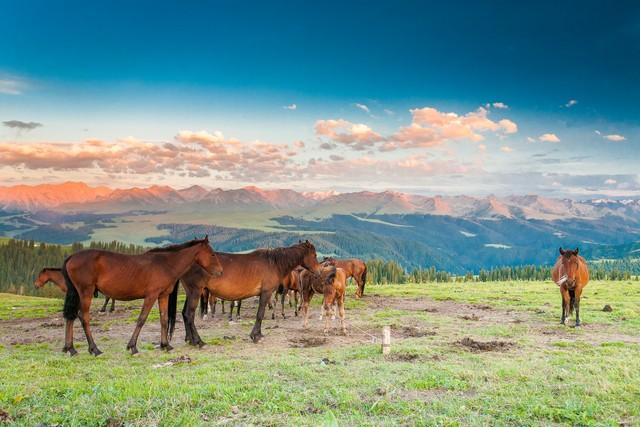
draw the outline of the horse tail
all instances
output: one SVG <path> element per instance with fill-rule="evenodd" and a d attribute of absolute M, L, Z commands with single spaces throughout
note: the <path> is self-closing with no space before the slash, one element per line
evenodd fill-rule
<path fill-rule="evenodd" d="M 570 305 L 569 314 L 571 315 L 573 313 L 575 305 L 575 289 L 569 289 L 570 301 Z"/>
<path fill-rule="evenodd" d="M 63 311 L 63 315 L 65 319 L 70 320 L 75 320 L 78 316 L 78 312 L 80 308 L 80 297 L 78 291 L 74 285 L 68 273 L 67 268 L 67 263 L 71 257 L 65 258 L 62 268 L 62 272 L 67 288 L 67 292 L 65 298 Z"/>
<path fill-rule="evenodd" d="M 175 329 L 177 309 L 177 305 L 179 285 L 179 280 L 177 280 L 173 290 L 169 297 L 168 312 L 168 337 L 169 341 L 171 340 L 173 333 Z"/>
<path fill-rule="evenodd" d="M 362 293 L 364 293 L 364 288 L 366 283 L 367 271 L 367 267 L 365 263 L 363 272 L 361 276 L 362 286 Z"/>
<path fill-rule="evenodd" d="M 200 296 L 200 316 L 202 317 L 206 314 L 208 313 L 209 297 L 209 290 L 205 288 L 202 292 Z"/>

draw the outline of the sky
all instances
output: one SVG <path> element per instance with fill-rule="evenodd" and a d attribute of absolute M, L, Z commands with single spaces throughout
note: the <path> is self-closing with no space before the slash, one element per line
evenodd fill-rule
<path fill-rule="evenodd" d="M 640 196 L 640 7 L 637 1 L 523 2 L 326 1 L 320 2 L 281 1 L 93 2 L 3 1 L 0 17 L 0 185 L 52 183 L 72 180 L 121 187 L 160 185 L 235 188 L 248 185 L 309 191 L 393 190 L 424 194 L 534 194 L 575 198 Z"/>

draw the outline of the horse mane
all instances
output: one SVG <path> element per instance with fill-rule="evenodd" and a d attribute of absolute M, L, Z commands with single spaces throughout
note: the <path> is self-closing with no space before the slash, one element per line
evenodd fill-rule
<path fill-rule="evenodd" d="M 190 247 L 194 246 L 203 242 L 205 240 L 199 239 L 195 239 L 190 241 L 178 244 L 169 245 L 163 247 L 153 248 L 147 251 L 147 253 L 170 252 L 177 252 Z"/>
<path fill-rule="evenodd" d="M 62 270 L 61 268 L 57 267 L 45 267 L 39 272 L 42 273 L 43 273 L 47 271 L 57 271 L 61 272 Z"/>
<path fill-rule="evenodd" d="M 313 245 L 307 241 L 306 242 L 302 242 L 289 247 L 281 247 L 269 249 L 259 249 L 253 252 L 255 254 L 267 259 L 270 264 L 274 265 L 276 269 L 278 269 L 280 276 L 283 276 L 302 263 L 306 254 L 313 249 Z"/>

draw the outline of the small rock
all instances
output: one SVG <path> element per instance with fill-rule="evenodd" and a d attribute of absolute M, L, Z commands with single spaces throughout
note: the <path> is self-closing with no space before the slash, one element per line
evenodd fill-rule
<path fill-rule="evenodd" d="M 231 412 L 234 414 L 238 414 L 239 412 L 239 408 L 235 405 L 231 407 Z"/>
<path fill-rule="evenodd" d="M 605 312 L 612 312 L 613 310 L 611 306 L 612 305 L 607 304 L 603 307 L 602 311 Z"/>

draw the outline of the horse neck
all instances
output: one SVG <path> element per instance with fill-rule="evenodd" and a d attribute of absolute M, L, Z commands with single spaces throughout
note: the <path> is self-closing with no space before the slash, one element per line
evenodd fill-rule
<path fill-rule="evenodd" d="M 60 271 L 52 270 L 48 270 L 45 274 L 46 281 L 44 282 L 50 281 L 59 286 L 62 285 L 66 284 L 64 277 Z"/>
<path fill-rule="evenodd" d="M 280 277 L 283 277 L 292 271 L 296 267 L 303 264 L 306 252 L 301 251 L 297 248 L 286 248 L 283 250 L 283 254 L 278 254 L 277 257 L 281 257 L 284 261 L 279 260 L 275 263 L 278 268 Z"/>
<path fill-rule="evenodd" d="M 180 277 L 186 273 L 191 267 L 194 263 L 199 250 L 199 244 L 194 245 L 176 252 L 168 253 L 163 253 L 166 259 L 171 260 L 169 266 L 176 276 L 176 277 Z"/>

